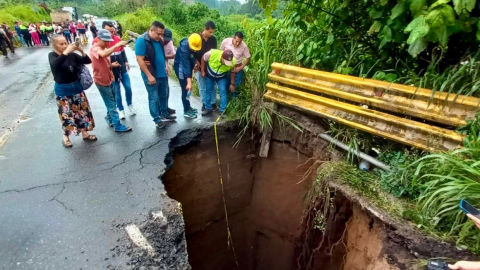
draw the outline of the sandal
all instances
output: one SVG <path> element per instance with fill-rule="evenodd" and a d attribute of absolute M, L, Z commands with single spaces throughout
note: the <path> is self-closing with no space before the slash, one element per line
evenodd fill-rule
<path fill-rule="evenodd" d="M 88 135 L 87 137 L 83 137 L 83 140 L 86 141 L 96 141 L 97 139 L 98 138 L 94 135 Z"/>
<path fill-rule="evenodd" d="M 70 140 L 68 140 L 64 141 L 66 140 L 62 141 L 62 145 L 66 148 L 70 148 L 74 146 L 73 145 Z"/>

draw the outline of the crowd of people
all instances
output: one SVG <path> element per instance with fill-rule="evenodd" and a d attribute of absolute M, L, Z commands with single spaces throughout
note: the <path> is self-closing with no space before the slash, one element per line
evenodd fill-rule
<path fill-rule="evenodd" d="M 168 79 L 170 72 L 169 60 L 173 60 L 173 68 L 181 87 L 182 93 L 183 115 L 187 118 L 196 118 L 199 111 L 205 116 L 218 111 L 223 118 L 228 102 L 228 92 L 233 98 L 236 94 L 236 90 L 241 83 L 243 70 L 250 60 L 249 48 L 243 41 L 243 34 L 239 32 L 234 33 L 233 37 L 223 40 L 219 50 L 215 34 L 216 24 L 211 21 L 207 21 L 202 32 L 194 33 L 180 41 L 177 49 L 173 44 L 172 31 L 164 26 L 161 22 L 154 21 L 148 31 L 139 36 L 135 44 L 136 60 L 141 70 L 141 74 L 148 96 L 148 105 L 150 114 L 157 128 L 162 128 L 166 126 L 165 122 L 176 121 L 176 111 L 168 106 L 170 91 Z M 97 140 L 97 136 L 87 133 L 93 130 L 95 123 L 85 90 L 81 83 L 83 66 L 91 63 L 93 70 L 93 80 L 102 97 L 107 111 L 105 120 L 117 132 L 127 132 L 133 129 L 121 123 L 126 117 L 122 97 L 121 85 L 123 85 L 127 107 L 131 116 L 137 113 L 132 102 L 132 89 L 129 75 L 130 65 L 123 48 L 128 44 L 119 37 L 120 28 L 116 28 L 112 21 L 104 21 L 99 31 L 92 22 L 90 29 L 94 38 L 88 55 L 84 53 L 82 47 L 70 42 L 69 36 L 84 28 L 76 27 L 77 31 L 73 31 L 65 25 L 51 37 L 54 51 L 49 54 L 51 69 L 54 75 L 56 99 L 63 130 L 63 146 L 72 147 L 70 136 L 82 134 L 84 140 Z M 193 108 L 189 100 L 192 89 L 192 78 L 196 79 L 203 105 L 202 108 Z M 220 95 L 220 104 L 217 108 L 217 88 Z"/>
<path fill-rule="evenodd" d="M 50 46 L 50 42 L 54 34 L 62 35 L 66 38 L 67 44 L 74 43 L 76 36 L 80 37 L 82 44 L 87 44 L 88 40 L 87 31 L 90 30 L 93 36 L 96 38 L 97 30 L 93 21 L 88 22 L 80 20 L 76 22 L 72 20 L 66 20 L 65 22 L 57 23 L 51 23 L 44 21 L 36 23 L 32 22 L 28 23 L 28 24 L 21 21 L 16 21 L 13 30 L 4 22 L 0 25 L 0 49 L 4 57 L 8 58 L 8 48 L 13 55 L 15 52 L 15 40 L 18 46 L 34 47 L 37 46 Z M 122 31 L 121 26 L 117 21 L 118 25 L 117 31 L 121 37 Z"/>

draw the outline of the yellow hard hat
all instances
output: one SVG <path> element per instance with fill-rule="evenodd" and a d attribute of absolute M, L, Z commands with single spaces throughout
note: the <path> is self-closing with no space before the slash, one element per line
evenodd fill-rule
<path fill-rule="evenodd" d="M 202 47 L 202 40 L 199 34 L 195 33 L 189 36 L 188 41 L 190 48 L 195 51 L 200 51 Z"/>

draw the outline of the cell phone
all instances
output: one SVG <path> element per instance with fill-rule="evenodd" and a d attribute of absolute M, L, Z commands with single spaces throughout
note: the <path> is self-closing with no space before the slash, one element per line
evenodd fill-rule
<path fill-rule="evenodd" d="M 81 40 L 79 36 L 78 35 L 75 39 L 75 46 L 79 47 L 80 45 L 81 47 Z"/>
<path fill-rule="evenodd" d="M 127 41 L 127 44 L 129 44 L 133 42 L 135 40 L 131 39 Z"/>
<path fill-rule="evenodd" d="M 471 204 L 466 201 L 467 200 L 462 199 L 460 202 L 460 209 L 464 211 L 465 213 L 470 214 L 476 217 L 480 218 L 480 211 Z"/>
<path fill-rule="evenodd" d="M 444 270 L 451 269 L 448 266 L 448 264 L 442 261 L 438 260 L 430 260 L 432 261 L 428 261 L 427 268 L 427 270 Z"/>

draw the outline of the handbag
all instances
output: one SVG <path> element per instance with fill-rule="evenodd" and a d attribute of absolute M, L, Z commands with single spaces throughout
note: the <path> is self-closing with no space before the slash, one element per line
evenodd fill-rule
<path fill-rule="evenodd" d="M 79 80 L 83 90 L 87 90 L 88 89 L 92 86 L 93 82 L 93 79 L 88 69 L 85 65 L 81 65 L 80 69 L 78 73 Z"/>

